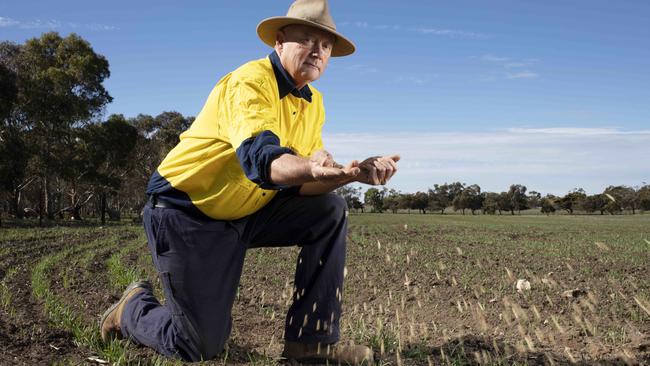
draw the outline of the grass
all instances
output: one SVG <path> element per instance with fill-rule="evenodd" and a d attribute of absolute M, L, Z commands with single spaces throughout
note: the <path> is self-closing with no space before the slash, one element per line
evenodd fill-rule
<path fill-rule="evenodd" d="M 140 248 L 142 244 L 142 238 L 138 238 L 140 239 L 125 246 L 110 257 L 107 261 L 107 265 L 109 276 L 109 283 L 113 290 L 122 290 L 132 282 L 146 277 L 145 271 L 138 267 L 128 267 L 124 265 L 124 257 L 128 254 Z"/>
<path fill-rule="evenodd" d="M 15 310 L 12 304 L 12 297 L 10 288 L 7 284 L 13 277 L 17 273 L 17 268 L 13 267 L 7 270 L 4 277 L 0 282 L 0 304 L 4 310 L 8 313 L 9 317 L 12 318 L 15 316 Z"/>
<path fill-rule="evenodd" d="M 60 262 L 67 262 L 76 265 L 83 262 L 87 263 L 100 252 L 117 246 L 119 236 L 112 237 L 99 239 L 86 244 L 76 245 L 52 255 L 44 256 L 32 270 L 31 285 L 34 296 L 43 301 L 45 311 L 49 319 L 55 326 L 71 332 L 75 340 L 81 345 L 97 353 L 99 357 L 113 362 L 114 365 L 130 364 L 134 362 L 129 355 L 129 343 L 115 340 L 105 343 L 101 341 L 96 321 L 88 322 L 82 314 L 76 312 L 68 303 L 71 299 L 64 299 L 52 289 L 52 275 Z M 67 277 L 69 267 L 64 267 L 63 275 L 60 279 L 64 288 L 72 281 Z M 120 274 L 131 273 L 128 268 L 122 268 L 114 259 L 113 264 L 115 272 Z M 123 254 L 136 245 L 132 244 L 118 254 Z M 155 364 L 167 364 L 165 359 L 161 359 Z"/>
<path fill-rule="evenodd" d="M 344 314 L 341 323 L 342 338 L 371 346 L 380 356 L 379 365 L 476 364 L 526 364 L 526 354 L 539 359 L 551 358 L 560 363 L 573 357 L 590 359 L 633 349 L 638 335 L 650 329 L 650 275 L 646 268 L 649 262 L 650 216 L 487 216 L 382 214 L 378 215 L 350 215 Z M 37 256 L 31 274 L 32 293 L 40 300 L 53 325 L 71 332 L 78 344 L 114 364 L 178 365 L 182 363 L 147 353 L 125 342 L 101 343 L 94 315 L 105 309 L 87 309 L 83 297 L 74 291 L 95 280 L 109 294 L 118 294 L 135 279 L 156 277 L 142 231 L 136 226 L 115 224 L 101 228 L 89 226 L 3 229 L 0 236 L 0 260 L 8 269 L 0 284 L 0 306 L 8 313 L 17 306 L 12 294 L 19 261 Z M 232 342 L 247 348 L 226 351 L 216 363 L 276 365 L 281 348 L 281 331 L 291 290 L 296 248 L 263 248 L 249 251 L 233 312 L 235 318 Z M 530 281 L 531 289 L 520 294 L 513 288 L 518 278 Z M 584 290 L 586 295 L 573 299 L 563 297 L 561 292 L 575 288 Z M 477 337 L 479 343 L 457 342 L 467 336 Z M 591 343 L 595 350 L 581 348 L 576 340 Z M 52 242 L 62 243 L 58 251 L 47 246 Z M 103 275 L 97 278 L 97 266 L 102 267 Z"/>
<path fill-rule="evenodd" d="M 64 301 L 55 293 L 50 289 L 51 285 L 48 272 L 53 268 L 55 264 L 63 260 L 67 257 L 86 249 L 90 249 L 99 245 L 96 241 L 83 246 L 70 248 L 56 254 L 48 256 L 43 259 L 36 265 L 32 271 L 31 285 L 34 296 L 44 302 L 44 307 L 48 316 L 53 323 L 62 328 L 71 331 L 77 341 L 85 345 L 96 348 L 99 344 L 97 331 L 90 325 L 83 322 L 79 315 L 74 313 L 70 307 L 65 305 Z"/>

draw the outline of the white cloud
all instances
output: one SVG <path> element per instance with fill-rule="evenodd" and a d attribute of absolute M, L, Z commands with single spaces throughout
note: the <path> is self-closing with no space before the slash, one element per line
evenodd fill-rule
<path fill-rule="evenodd" d="M 504 64 L 504 67 L 509 68 L 513 68 L 526 67 L 530 65 L 530 63 L 516 62 L 512 62 Z"/>
<path fill-rule="evenodd" d="M 534 79 L 539 77 L 539 74 L 527 70 L 525 71 L 514 73 L 506 73 L 506 78 L 509 79 Z"/>
<path fill-rule="evenodd" d="M 510 58 L 506 57 L 501 57 L 489 54 L 487 54 L 480 57 L 481 60 L 491 62 L 502 62 L 510 60 Z"/>
<path fill-rule="evenodd" d="M 118 27 L 108 25 L 98 24 L 90 24 L 86 25 L 88 29 L 96 31 L 110 31 L 118 29 L 116 28 Z"/>
<path fill-rule="evenodd" d="M 382 24 L 378 25 L 374 25 L 373 28 L 379 30 L 400 30 L 402 27 L 399 25 L 395 25 Z"/>
<path fill-rule="evenodd" d="M 365 64 L 352 64 L 354 65 L 347 66 L 346 69 L 360 74 L 366 74 L 375 73 L 379 72 L 379 69 Z"/>
<path fill-rule="evenodd" d="M 462 30 L 452 29 L 447 29 L 424 26 L 416 27 L 407 27 L 397 24 L 372 24 L 366 21 L 357 21 L 353 22 L 342 22 L 338 24 L 342 27 L 353 26 L 357 28 L 364 29 L 371 28 L 377 30 L 382 30 L 389 31 L 387 30 L 397 31 L 406 30 L 423 34 L 428 34 L 453 38 L 464 39 L 487 39 L 491 37 L 486 34 Z"/>
<path fill-rule="evenodd" d="M 392 80 L 392 83 L 400 84 L 405 83 L 417 85 L 423 85 L 429 82 L 428 81 L 428 80 L 423 78 L 412 76 L 398 76 Z"/>
<path fill-rule="evenodd" d="M 447 36 L 453 38 L 478 39 L 486 39 L 490 37 L 485 34 L 479 33 L 460 30 L 447 29 L 443 29 L 428 27 L 419 27 L 415 29 L 418 33 L 427 34 L 431 34 L 441 36 Z"/>
<path fill-rule="evenodd" d="M 425 74 L 416 76 L 408 75 L 401 75 L 396 77 L 389 82 L 395 84 L 404 84 L 421 85 L 428 84 L 431 80 L 439 77 L 439 74 Z"/>
<path fill-rule="evenodd" d="M 650 131 L 622 131 L 615 128 L 541 128 L 536 129 L 528 128 L 512 128 L 505 130 L 514 133 L 543 134 L 566 135 L 571 135 L 575 136 L 582 135 L 615 135 L 638 134 L 645 134 L 650 133 Z"/>
<path fill-rule="evenodd" d="M 21 21 L 6 17 L 0 17 L 0 27 L 10 28 L 11 27 L 22 29 L 44 29 L 75 28 L 84 28 L 93 31 L 110 31 L 118 29 L 114 26 L 94 23 L 88 24 L 64 23 L 55 19 L 45 20 L 37 19 L 33 20 Z"/>
<path fill-rule="evenodd" d="M 540 60 L 537 59 L 529 58 L 523 61 L 514 60 L 510 57 L 498 56 L 491 54 L 485 54 L 479 57 L 472 56 L 471 59 L 479 59 L 482 61 L 492 64 L 497 64 L 508 70 L 513 69 L 528 67 L 532 66 Z M 534 79 L 540 76 L 538 73 L 530 70 L 521 70 L 523 71 L 501 73 L 501 76 L 507 79 Z M 481 81 L 492 81 L 496 80 L 493 74 L 489 79 L 486 80 L 485 77 L 480 78 Z"/>
<path fill-rule="evenodd" d="M 0 27 L 11 27 L 15 26 L 19 24 L 19 22 L 10 18 L 0 16 Z"/>
<path fill-rule="evenodd" d="M 514 128 L 496 132 L 432 133 L 325 134 L 324 138 L 326 147 L 338 161 L 344 162 L 369 156 L 399 153 L 402 158 L 399 172 L 388 187 L 410 192 L 427 189 L 437 183 L 460 181 L 470 184 L 477 183 L 486 191 L 504 191 L 513 183 L 525 184 L 529 189 L 544 193 L 563 194 L 575 187 L 582 187 L 590 193 L 600 192 L 609 184 L 624 184 L 633 186 L 650 181 L 650 165 L 645 158 L 650 155 L 650 130 L 636 131 L 625 131 L 612 128 L 549 128 L 533 129 Z"/>

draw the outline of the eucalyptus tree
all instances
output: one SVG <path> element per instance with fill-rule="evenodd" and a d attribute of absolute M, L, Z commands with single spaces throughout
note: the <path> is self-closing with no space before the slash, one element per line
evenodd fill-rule
<path fill-rule="evenodd" d="M 74 157 L 77 146 L 75 129 L 100 117 L 105 107 L 112 99 L 102 83 L 110 75 L 108 62 L 105 57 L 96 53 L 88 42 L 75 34 L 64 37 L 55 32 L 48 32 L 37 38 L 30 39 L 21 45 L 12 44 L 3 46 L 13 52 L 5 52 L 5 62 L 11 64 L 16 76 L 17 96 L 14 107 L 16 118 L 29 133 L 29 145 L 33 148 L 34 154 L 33 166 L 41 184 L 41 197 L 39 207 L 41 219 L 44 213 L 51 217 L 54 213 L 49 195 L 53 179 L 69 174 L 70 162 Z"/>

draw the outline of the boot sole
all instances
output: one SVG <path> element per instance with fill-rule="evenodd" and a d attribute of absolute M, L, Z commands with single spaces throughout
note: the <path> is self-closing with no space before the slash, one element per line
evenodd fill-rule
<path fill-rule="evenodd" d="M 145 280 L 143 281 L 137 281 L 132 283 L 126 288 L 121 297 L 120 300 L 111 305 L 101 316 L 99 322 L 99 329 L 101 330 L 104 323 L 106 319 L 126 298 L 130 292 L 137 288 L 142 288 L 152 290 L 151 282 Z"/>

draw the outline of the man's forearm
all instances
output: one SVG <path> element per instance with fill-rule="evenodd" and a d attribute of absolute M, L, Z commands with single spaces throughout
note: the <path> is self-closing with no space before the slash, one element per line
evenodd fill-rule
<path fill-rule="evenodd" d="M 339 182 L 335 183 L 327 182 L 317 182 L 319 181 L 304 183 L 299 190 L 300 195 L 316 195 L 325 194 L 333 191 L 338 188 L 347 184 L 354 181 L 354 179 L 350 179 L 349 181 L 345 182 Z"/>
<path fill-rule="evenodd" d="M 314 182 L 315 180 L 312 174 L 309 160 L 304 158 L 290 154 L 282 154 L 271 162 L 270 173 L 270 179 L 272 183 L 277 185 L 296 186 L 304 185 L 309 182 Z"/>

